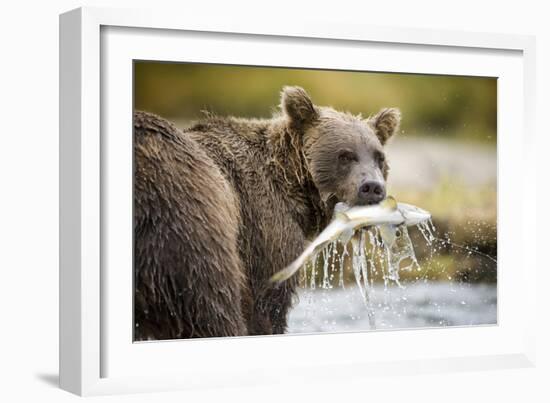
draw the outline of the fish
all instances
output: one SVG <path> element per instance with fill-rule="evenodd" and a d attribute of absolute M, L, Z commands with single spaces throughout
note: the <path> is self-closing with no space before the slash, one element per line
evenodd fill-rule
<path fill-rule="evenodd" d="M 329 224 L 305 249 L 300 256 L 284 269 L 276 273 L 270 278 L 270 282 L 279 284 L 287 280 L 303 266 L 311 257 L 316 255 L 330 243 L 338 240 L 344 244 L 350 240 L 358 229 L 369 226 L 379 226 L 380 234 L 385 245 L 389 247 L 395 242 L 397 228 L 402 225 L 411 226 L 428 220 L 432 217 L 429 212 L 413 205 L 404 203 L 398 203 L 391 195 L 377 205 L 356 206 L 350 207 L 345 203 L 340 202 L 335 205 L 333 217 Z"/>

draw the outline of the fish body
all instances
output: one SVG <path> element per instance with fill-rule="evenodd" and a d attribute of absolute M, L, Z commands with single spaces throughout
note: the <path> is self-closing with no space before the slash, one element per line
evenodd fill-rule
<path fill-rule="evenodd" d="M 331 242 L 338 240 L 345 244 L 351 239 L 356 230 L 363 227 L 376 225 L 380 226 L 380 233 L 385 245 L 391 245 L 395 239 L 395 233 L 398 226 L 403 225 L 415 225 L 430 218 L 430 214 L 426 211 L 405 203 L 397 203 L 394 198 L 390 196 L 377 205 L 347 207 L 346 203 L 338 203 L 335 207 L 333 219 L 325 229 L 309 244 L 301 255 L 288 266 L 271 277 L 270 282 L 279 283 L 288 279 L 306 263 L 309 258 L 315 255 Z"/>

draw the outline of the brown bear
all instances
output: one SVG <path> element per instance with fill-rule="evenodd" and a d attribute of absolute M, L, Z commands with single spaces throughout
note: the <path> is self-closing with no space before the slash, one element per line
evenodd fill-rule
<path fill-rule="evenodd" d="M 315 236 L 329 222 L 335 202 L 344 201 L 351 205 L 379 203 L 385 196 L 385 182 L 389 171 L 382 146 L 398 129 L 400 114 L 397 109 L 383 109 L 374 116 L 366 118 L 314 105 L 305 91 L 298 87 L 285 87 L 282 92 L 280 113 L 267 120 L 220 117 L 209 114 L 201 121 L 182 131 L 160 117 L 144 112 L 134 113 L 134 142 L 135 164 L 134 195 L 135 340 L 277 334 L 285 332 L 296 280 L 291 279 L 278 286 L 269 284 L 269 278 L 294 260 L 302 251 L 306 240 Z"/>

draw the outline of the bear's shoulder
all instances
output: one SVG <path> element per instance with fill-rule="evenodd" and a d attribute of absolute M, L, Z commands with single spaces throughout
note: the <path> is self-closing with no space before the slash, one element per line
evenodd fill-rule
<path fill-rule="evenodd" d="M 171 122 L 153 113 L 142 111 L 135 111 L 133 117 L 134 134 L 138 140 L 143 137 L 149 135 L 159 136 L 173 140 L 178 140 L 181 136 L 181 131 Z"/>

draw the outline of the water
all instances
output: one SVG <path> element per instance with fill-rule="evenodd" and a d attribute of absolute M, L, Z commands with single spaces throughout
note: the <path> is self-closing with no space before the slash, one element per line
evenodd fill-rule
<path fill-rule="evenodd" d="M 376 227 L 368 229 L 359 229 L 348 243 L 342 244 L 343 250 L 339 258 L 340 267 L 339 284 L 343 289 L 344 281 L 344 257 L 349 254 L 348 248 L 351 244 L 351 267 L 353 271 L 356 287 L 361 297 L 371 330 L 376 329 L 376 315 L 370 295 L 374 290 L 373 283 L 368 280 L 379 270 L 383 272 L 385 290 L 391 282 L 395 283 L 398 287 L 403 288 L 399 280 L 399 270 L 411 270 L 419 268 L 414 249 L 406 226 L 397 227 L 395 233 L 387 232 L 383 238 L 380 228 Z M 332 282 L 339 241 L 335 241 L 327 245 L 322 254 L 323 264 L 323 275 L 320 289 L 332 289 Z M 310 261 L 308 265 L 311 271 L 309 285 L 310 291 L 317 288 L 315 268 L 319 255 L 315 255 Z M 431 245 L 433 236 L 432 225 L 423 223 L 419 226 L 427 242 Z M 308 282 L 306 277 L 304 284 Z"/>
<path fill-rule="evenodd" d="M 352 248 L 352 267 L 354 274 L 355 281 L 365 308 L 369 322 L 369 327 L 374 330 L 375 327 L 375 316 L 369 294 L 370 294 L 370 286 L 368 282 L 368 262 L 366 256 L 366 242 L 367 236 L 365 230 L 359 230 L 359 240 L 355 237 L 351 240 Z"/>
<path fill-rule="evenodd" d="M 428 221 L 422 222 L 417 225 L 417 227 L 420 231 L 426 241 L 428 245 L 432 245 L 436 238 L 434 234 L 436 231 L 435 227 L 431 219 L 431 217 Z"/>
<path fill-rule="evenodd" d="M 369 295 L 373 314 L 376 320 L 376 329 L 400 329 L 426 327 L 485 325 L 497 323 L 497 290 L 494 284 L 459 284 L 443 282 L 431 283 L 427 281 L 410 284 L 405 284 L 404 288 L 394 285 L 386 287 L 382 284 L 371 287 Z M 359 331 L 372 330 L 368 311 L 366 311 L 361 293 L 357 287 L 348 287 L 347 289 L 335 288 L 330 290 L 320 289 L 315 290 L 299 289 L 299 301 L 290 312 L 288 333 L 305 333 Z"/>
<path fill-rule="evenodd" d="M 400 226 L 395 233 L 381 233 L 382 229 L 376 227 L 358 230 L 347 245 L 335 241 L 328 245 L 323 252 L 312 258 L 303 271 L 301 283 L 303 287 L 299 294 L 299 302 L 289 314 L 289 333 L 329 332 L 443 326 L 457 326 L 483 324 L 495 324 L 497 315 L 496 285 L 484 285 L 458 284 L 452 281 L 432 283 L 421 277 L 405 285 L 400 282 L 400 271 L 422 271 L 406 226 Z M 430 220 L 417 226 L 429 248 L 431 257 L 440 250 L 442 244 L 452 242 L 436 237 L 434 224 Z M 355 284 L 344 287 L 345 257 L 349 260 Z M 322 266 L 322 280 L 318 283 L 315 272 L 319 258 Z M 374 275 L 382 273 L 383 284 L 374 284 Z M 337 288 L 333 287 L 335 274 L 339 275 Z M 339 266 L 337 274 L 336 262 Z"/>

